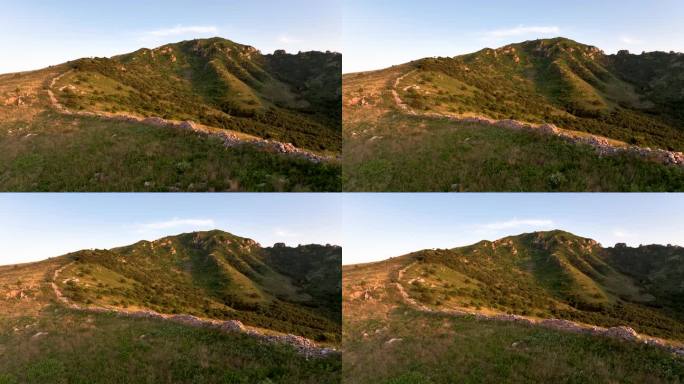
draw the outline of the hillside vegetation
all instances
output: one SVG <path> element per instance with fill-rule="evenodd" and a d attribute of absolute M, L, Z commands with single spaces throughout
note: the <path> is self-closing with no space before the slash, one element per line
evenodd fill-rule
<path fill-rule="evenodd" d="M 257 383 L 311 384 L 340 382 L 341 358 L 337 356 L 327 358 L 307 359 L 288 346 L 262 343 L 250 336 L 234 333 L 224 333 L 208 329 L 189 327 L 165 321 L 148 319 L 134 319 L 104 314 L 94 314 L 65 310 L 56 306 L 49 306 L 37 317 L 0 318 L 0 384 L 62 384 L 75 383 L 116 384 L 129 382 L 142 383 L 195 383 L 199 384 L 228 383 L 252 384 Z"/>
<path fill-rule="evenodd" d="M 109 250 L 86 250 L 66 255 L 75 262 L 62 272 L 57 283 L 66 297 L 76 303 L 119 308 L 148 309 L 167 314 L 187 314 L 216 319 L 236 319 L 250 325 L 286 333 L 292 333 L 323 342 L 338 342 L 340 325 L 339 309 L 335 310 L 336 300 L 330 296 L 339 295 L 339 268 L 341 257 L 341 248 L 333 246 L 311 246 L 263 248 L 256 242 L 219 231 L 186 234 L 165 238 L 152 242 L 140 242 L 130 246 Z M 285 252 L 299 264 L 299 268 L 284 274 L 272 261 Z M 332 280 L 319 285 L 320 275 Z"/>
<path fill-rule="evenodd" d="M 341 55 L 336 53 L 306 52 L 293 55 L 280 51 L 272 55 L 263 55 L 254 48 L 218 38 L 184 42 L 110 58 L 81 59 L 37 71 L 0 75 L 0 191 L 341 191 L 341 168 L 337 159 L 341 149 L 341 125 L 339 117 L 341 106 Z M 263 140 L 293 143 L 296 147 L 327 159 L 321 163 L 255 145 L 224 145 L 221 139 L 184 129 L 139 123 L 146 117 L 164 118 L 170 121 L 195 121 L 215 133 L 223 133 L 241 142 Z M 114 119 L 112 115 L 131 119 Z"/>
<path fill-rule="evenodd" d="M 437 192 L 522 191 L 684 191 L 684 169 L 644 160 L 630 154 L 599 156 L 591 146 L 570 143 L 557 137 L 536 132 L 519 131 L 475 123 L 459 123 L 443 119 L 430 119 L 394 113 L 389 113 L 373 120 L 345 125 L 343 184 L 344 191 L 433 191 Z"/>
<path fill-rule="evenodd" d="M 621 382 L 678 383 L 684 381 L 684 361 L 681 356 L 639 343 L 573 333 L 507 321 L 484 320 L 473 316 L 454 316 L 438 311 L 467 304 L 470 310 L 485 313 L 504 311 L 519 313 L 534 308 L 537 315 L 552 316 L 550 303 L 567 311 L 587 312 L 576 303 L 622 301 L 643 309 L 647 306 L 635 303 L 647 301 L 655 306 L 667 302 L 664 295 L 656 295 L 647 290 L 639 291 L 631 279 L 612 268 L 612 263 L 601 266 L 601 257 L 584 254 L 592 249 L 598 252 L 600 245 L 565 232 L 528 234 L 451 250 L 426 250 L 376 263 L 345 266 L 343 270 L 343 342 L 344 348 L 343 377 L 354 377 L 354 383 L 402 384 L 407 383 L 519 383 L 542 382 L 577 383 L 608 383 Z M 432 308 L 434 312 L 420 311 L 408 305 L 396 285 L 397 281 L 403 285 L 412 297 Z M 600 271 L 604 278 L 592 275 L 608 297 L 593 297 L 592 279 L 583 278 L 590 267 Z M 649 270 L 653 277 L 662 276 L 665 266 L 659 260 Z M 682 254 L 670 247 L 663 247 L 662 260 Z M 662 307 L 648 312 L 676 316 L 677 311 Z M 622 312 L 616 322 L 631 325 L 630 313 Z M 613 258 L 613 249 L 604 249 L 604 258 Z M 489 290 L 497 291 L 496 296 L 487 300 Z M 447 263 L 459 263 L 460 267 L 447 267 Z M 640 257 L 644 264 L 649 264 L 648 257 Z M 670 320 L 665 321 L 670 326 L 679 327 Z M 409 267 L 403 275 L 398 272 Z"/>
<path fill-rule="evenodd" d="M 226 149 L 220 140 L 202 137 L 187 131 L 159 128 L 137 123 L 107 121 L 92 117 L 63 116 L 52 112 L 45 112 L 33 117 L 31 121 L 0 122 L 0 190 L 22 192 L 52 192 L 56 191 L 73 192 L 169 192 L 276 191 L 280 192 L 299 191 L 341 191 L 341 166 L 334 162 L 317 164 L 306 160 L 270 153 L 247 145 Z"/>
<path fill-rule="evenodd" d="M 56 82 L 57 96 L 68 109 L 121 112 L 179 120 L 189 120 L 276 140 L 319 151 L 340 151 L 340 135 L 339 108 L 341 101 L 340 81 L 341 55 L 337 53 L 308 52 L 292 55 L 279 51 L 272 55 L 263 55 L 255 48 L 219 38 L 213 38 L 170 44 L 152 50 L 142 49 L 130 54 L 109 58 L 82 59 L 66 64 L 72 71 Z"/>
<path fill-rule="evenodd" d="M 684 308 L 681 264 L 684 259 L 684 247 L 649 246 L 634 249 L 623 246 L 604 248 L 593 240 L 579 237 L 563 231 L 551 231 L 512 236 L 492 242 L 484 241 L 471 246 L 446 250 L 425 250 L 410 255 L 418 262 L 405 273 L 403 282 L 411 296 L 428 305 L 440 308 L 471 308 L 544 318 L 558 318 L 607 327 L 627 325 L 644 334 L 669 339 L 684 341 Z M 624 260 L 640 263 L 640 270 Z"/>
<path fill-rule="evenodd" d="M 577 143 L 578 138 L 594 137 L 608 146 L 684 151 L 684 120 L 681 114 L 683 98 L 680 85 L 684 78 L 684 54 L 659 52 L 634 55 L 623 51 L 615 55 L 606 55 L 600 49 L 561 38 L 519 43 L 460 56 L 427 58 L 377 71 L 348 74 L 343 77 L 344 167 L 344 189 L 359 191 L 552 191 L 681 191 L 684 172 L 681 166 L 669 170 L 645 157 L 623 152 L 613 155 L 601 155 L 591 146 Z M 454 121 L 479 117 L 498 120 L 513 120 L 534 125 L 553 124 L 574 140 L 563 140 L 558 137 L 544 138 L 530 132 Z"/>
<path fill-rule="evenodd" d="M 119 383 L 124 382 L 187 383 L 337 383 L 341 381 L 341 356 L 337 353 L 311 358 L 286 343 L 270 342 L 244 332 L 225 332 L 214 328 L 193 326 L 153 317 L 127 316 L 88 310 L 77 310 L 64 305 L 51 285 L 54 281 L 69 303 L 93 309 L 104 307 L 115 311 L 156 310 L 162 313 L 194 314 L 205 319 L 241 319 L 248 330 L 264 335 L 298 334 L 318 339 L 320 345 L 339 345 L 341 323 L 339 307 L 325 300 L 336 289 L 339 298 L 341 248 L 332 246 L 307 245 L 294 248 L 286 247 L 262 248 L 255 241 L 218 231 L 178 235 L 110 250 L 86 250 L 30 264 L 0 266 L 0 383 Z M 285 254 L 299 266 L 287 275 L 278 272 Z M 322 280 L 337 277 L 333 283 Z"/>
<path fill-rule="evenodd" d="M 485 49 L 472 54 L 450 58 L 425 59 L 412 63 L 417 70 L 398 84 L 409 104 L 417 108 L 449 112 L 474 112 L 501 119 L 510 118 L 534 122 L 549 122 L 565 128 L 588 132 L 643 146 L 655 146 L 665 149 L 684 150 L 684 120 L 679 107 L 684 99 L 678 87 L 684 77 L 684 53 L 631 55 L 624 52 L 618 55 L 606 55 L 597 48 L 581 44 L 568 39 L 558 38 L 547 40 L 535 40 L 494 49 Z"/>

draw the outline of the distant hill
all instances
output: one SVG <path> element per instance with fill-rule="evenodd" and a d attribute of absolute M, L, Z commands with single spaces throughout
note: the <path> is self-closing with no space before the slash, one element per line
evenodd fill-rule
<path fill-rule="evenodd" d="M 233 382 L 238 383 L 332 383 L 341 381 L 341 354 L 311 355 L 302 350 L 307 345 L 310 351 L 339 346 L 341 338 L 340 298 L 341 247 L 317 245 L 262 247 L 253 240 L 215 230 L 171 236 L 108 250 L 84 250 L 34 263 L 0 266 L 0 383 L 57 383 L 78 382 L 101 383 L 137 382 L 174 383 L 184 382 L 201 383 Z M 294 265 L 284 273 L 285 264 Z M 314 344 L 300 336 L 317 340 Z"/>
<path fill-rule="evenodd" d="M 493 242 L 483 241 L 470 246 L 444 250 L 424 250 L 407 255 L 417 263 L 407 270 L 403 281 L 413 297 L 430 306 L 479 309 L 544 318 L 560 318 L 601 326 L 629 325 L 643 334 L 684 341 L 684 287 L 681 283 L 684 276 L 684 248 L 673 246 L 646 246 L 631 248 L 621 245 L 611 248 L 604 248 L 595 241 L 562 231 L 550 231 L 511 236 Z"/>
<path fill-rule="evenodd" d="M 318 150 L 338 151 L 340 146 L 341 54 L 329 52 L 301 52 L 293 56 L 280 50 L 271 55 L 264 55 L 255 48 L 220 38 L 211 38 L 170 44 L 153 49 L 142 49 L 132 53 L 111 58 L 81 59 L 65 64 L 74 70 L 54 84 L 59 91 L 57 96 L 69 109 L 123 112 L 181 120 L 193 120 L 210 126 L 223 128 L 292 143 L 296 146 Z"/>
<path fill-rule="evenodd" d="M 130 246 L 107 250 L 84 250 L 64 256 L 74 261 L 59 276 L 58 285 L 66 297 L 76 303 L 116 308 L 147 309 L 169 314 L 186 314 L 217 319 L 237 319 L 249 325 L 303 336 L 320 341 L 338 342 L 341 323 L 339 303 L 341 247 L 308 245 L 291 248 L 283 246 L 263 248 L 255 241 L 220 231 L 210 231 L 185 234 L 168 237 L 151 242 L 143 241 Z M 282 263 L 291 263 L 298 266 L 285 272 Z"/>
<path fill-rule="evenodd" d="M 341 150 L 341 54 L 332 52 L 313 52 L 263 54 L 255 48 L 219 38 L 186 41 L 108 58 L 83 58 L 36 71 L 0 75 L 0 191 L 156 191 L 161 192 L 206 191 L 340 191 L 341 170 L 337 160 Z"/>
<path fill-rule="evenodd" d="M 653 334 L 669 339 L 675 345 L 682 345 L 682 269 L 684 248 L 658 245 L 631 248 L 620 245 L 607 249 L 593 240 L 560 231 L 523 234 L 452 249 L 428 249 L 374 263 L 343 266 L 344 377 L 354 377 L 357 383 L 442 383 L 459 382 L 516 383 L 577 381 L 594 383 L 629 382 L 674 383 L 684 380 L 684 348 L 676 352 L 647 343 L 644 335 Z M 637 341 L 628 337 L 615 338 L 569 328 L 570 320 L 577 327 L 581 321 L 588 330 L 598 329 L 595 325 L 633 327 L 641 333 Z"/>
<path fill-rule="evenodd" d="M 493 118 L 553 123 L 561 127 L 593 133 L 635 144 L 680 150 L 684 150 L 684 116 L 681 111 L 684 100 L 681 90 L 684 79 L 684 53 L 658 53 L 605 55 L 600 49 L 563 38 L 528 41 L 495 49 L 487 48 L 471 54 L 447 58 L 426 58 L 406 64 L 406 69 L 415 70 L 397 84 L 410 106 L 419 109 L 448 112 L 477 112 Z"/>
<path fill-rule="evenodd" d="M 376 71 L 347 74 L 343 76 L 344 112 L 345 190 L 364 191 L 630 191 L 678 191 L 684 189 L 683 154 L 673 152 L 684 151 L 684 123 L 683 108 L 684 54 L 657 52 L 634 55 L 625 51 L 609 56 L 598 48 L 562 38 L 529 41 L 459 56 L 426 58 Z M 524 126 L 532 127 L 549 126 L 556 137 L 545 138 L 543 129 L 513 129 L 509 127 Z M 656 149 L 670 152 L 657 161 L 643 154 Z M 662 162 L 680 164 L 672 169 L 660 166 Z"/>

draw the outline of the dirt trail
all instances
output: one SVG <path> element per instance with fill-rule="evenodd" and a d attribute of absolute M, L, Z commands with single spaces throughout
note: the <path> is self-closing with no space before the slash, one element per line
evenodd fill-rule
<path fill-rule="evenodd" d="M 334 157 L 321 155 L 305 150 L 296 147 L 290 143 L 286 143 L 254 137 L 246 139 L 246 135 L 240 135 L 226 130 L 199 124 L 192 121 L 180 121 L 164 119 L 159 117 L 144 117 L 120 113 L 95 112 L 83 111 L 71 111 L 59 102 L 53 91 L 56 82 L 74 70 L 70 70 L 55 77 L 51 80 L 47 91 L 51 105 L 57 112 L 67 115 L 90 117 L 95 117 L 108 120 L 138 123 L 159 127 L 189 130 L 204 136 L 219 138 L 227 149 L 240 145 L 252 145 L 262 149 L 293 157 L 302 158 L 315 163 L 331 161 Z"/>
<path fill-rule="evenodd" d="M 596 326 L 560 319 L 541 319 L 517 315 L 501 314 L 487 314 L 469 309 L 463 308 L 444 310 L 430 308 L 410 297 L 410 296 L 401 283 L 404 273 L 410 268 L 416 264 L 416 261 L 398 270 L 397 276 L 397 282 L 394 283 L 405 304 L 419 311 L 424 312 L 444 314 L 455 316 L 472 316 L 478 319 L 486 320 L 505 321 L 515 322 L 532 326 L 536 326 L 568 332 L 608 337 L 629 341 L 642 343 L 660 348 L 684 357 L 684 344 L 676 344 L 670 341 L 645 335 L 639 334 L 630 327 L 624 326 L 612 327 L 608 328 Z"/>
<path fill-rule="evenodd" d="M 402 110 L 406 112 L 411 115 L 417 115 L 417 113 L 401 99 L 399 95 L 397 90 L 400 82 L 409 75 L 410 75 L 417 71 L 415 69 L 408 72 L 398 77 L 395 81 L 391 90 L 395 104 Z"/>
<path fill-rule="evenodd" d="M 560 137 L 572 143 L 592 146 L 600 155 L 613 155 L 621 153 L 628 153 L 659 162 L 663 164 L 684 167 L 684 153 L 631 145 L 601 136 L 587 133 L 560 128 L 552 124 L 538 124 L 509 119 L 499 120 L 477 115 L 473 116 L 454 114 L 445 114 L 433 112 L 416 112 L 401 99 L 398 92 L 399 83 L 406 77 L 417 70 L 412 70 L 396 79 L 391 90 L 396 105 L 398 109 L 410 115 L 419 116 L 428 118 L 445 119 L 452 121 L 466 123 L 476 123 L 517 130 L 531 130 Z"/>
<path fill-rule="evenodd" d="M 321 347 L 311 340 L 300 336 L 289 334 L 267 334 L 253 327 L 247 327 L 237 320 L 224 321 L 197 317 L 192 315 L 179 314 L 173 315 L 163 314 L 150 310 L 132 311 L 116 308 L 78 305 L 70 301 L 62 292 L 57 283 L 59 276 L 65 269 L 75 263 L 71 262 L 55 270 L 53 274 L 51 284 L 53 292 L 59 301 L 67 307 L 76 310 L 98 313 L 112 313 L 122 316 L 136 318 L 150 318 L 170 321 L 189 326 L 209 328 L 216 329 L 223 332 L 237 332 L 252 336 L 264 342 L 273 343 L 287 344 L 293 347 L 302 355 L 314 358 L 330 356 L 339 353 L 336 349 Z"/>

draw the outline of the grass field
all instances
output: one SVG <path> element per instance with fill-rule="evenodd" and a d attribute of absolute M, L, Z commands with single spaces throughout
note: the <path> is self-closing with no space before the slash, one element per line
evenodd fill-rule
<path fill-rule="evenodd" d="M 680 383 L 684 380 L 684 360 L 662 351 L 633 343 L 625 343 L 610 339 L 578 335 L 508 323 L 421 313 L 407 308 L 397 308 L 382 322 L 375 320 L 345 323 L 345 351 L 343 365 L 343 376 L 350 379 L 345 382 L 359 384 L 369 383 L 380 384 L 505 383 Z"/>
<path fill-rule="evenodd" d="M 106 121 L 95 118 L 72 117 L 45 112 L 28 121 L 0 122 L 0 190 L 7 191 L 258 191 L 340 191 L 341 168 L 337 163 L 315 164 L 306 160 L 268 153 L 248 146 L 226 149 L 218 139 L 206 138 L 189 132 L 130 123 Z"/>
<path fill-rule="evenodd" d="M 427 119 L 396 114 L 389 114 L 374 120 L 351 123 L 345 126 L 343 177 L 344 191 L 402 191 L 406 192 L 439 191 L 472 192 L 485 191 L 684 191 L 684 169 L 666 166 L 627 155 L 599 157 L 591 147 L 567 143 L 558 137 L 482 125 L 457 123 L 446 120 Z"/>
<path fill-rule="evenodd" d="M 208 329 L 194 328 L 157 320 L 124 318 L 105 314 L 85 314 L 50 305 L 39 317 L 0 318 L 0 384 L 37 383 L 53 384 L 94 383 L 281 383 L 339 383 L 341 360 L 339 356 L 308 360 L 288 346 L 262 343 L 251 337 L 239 334 L 227 334 Z"/>
<path fill-rule="evenodd" d="M 264 383 L 339 383 L 341 379 L 341 358 L 339 354 L 320 358 L 307 358 L 288 345 L 263 342 L 256 338 L 240 333 L 227 333 L 212 329 L 186 326 L 165 320 L 122 317 L 111 314 L 86 312 L 68 309 L 58 302 L 50 284 L 54 271 L 70 262 L 68 258 L 59 257 L 35 263 L 5 266 L 0 266 L 0 384 L 149 383 Z"/>
<path fill-rule="evenodd" d="M 576 334 L 509 322 L 476 319 L 470 316 L 462 317 L 418 311 L 407 306 L 395 285 L 400 270 L 411 262 L 405 258 L 399 257 L 376 263 L 345 266 L 343 270 L 343 376 L 348 383 L 364 384 L 531 383 L 684 383 L 684 359 L 659 349 L 632 342 L 624 342 L 609 338 Z"/>

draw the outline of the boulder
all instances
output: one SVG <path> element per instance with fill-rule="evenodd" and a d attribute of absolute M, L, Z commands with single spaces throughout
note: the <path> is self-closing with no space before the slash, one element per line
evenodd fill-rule
<path fill-rule="evenodd" d="M 161 127 L 166 126 L 168 125 L 167 121 L 159 117 L 150 117 L 146 118 L 142 121 L 143 123 L 155 126 Z"/>
<path fill-rule="evenodd" d="M 557 134 L 559 131 L 558 127 L 557 127 L 553 124 L 544 124 L 539 127 L 539 128 L 541 132 L 551 134 Z"/>
<path fill-rule="evenodd" d="M 31 337 L 34 339 L 40 338 L 40 337 L 48 335 L 48 333 L 46 332 L 39 332 L 35 334 Z"/>
<path fill-rule="evenodd" d="M 638 334 L 635 330 L 630 327 L 624 326 L 619 326 L 617 327 L 612 327 L 606 330 L 604 334 L 607 336 L 616 338 L 624 340 L 629 340 L 631 341 L 636 340 L 639 338 Z"/>
<path fill-rule="evenodd" d="M 179 127 L 185 129 L 196 130 L 197 128 L 197 126 L 195 122 L 191 121 L 184 121 L 180 123 Z"/>
<path fill-rule="evenodd" d="M 195 316 L 189 315 L 176 315 L 169 317 L 170 318 L 168 319 L 185 325 L 196 326 L 201 326 L 206 325 L 204 321 Z"/>
<path fill-rule="evenodd" d="M 233 332 L 244 332 L 245 330 L 244 324 L 237 320 L 228 320 L 230 321 L 225 321 L 221 324 L 219 328 L 224 331 Z"/>

